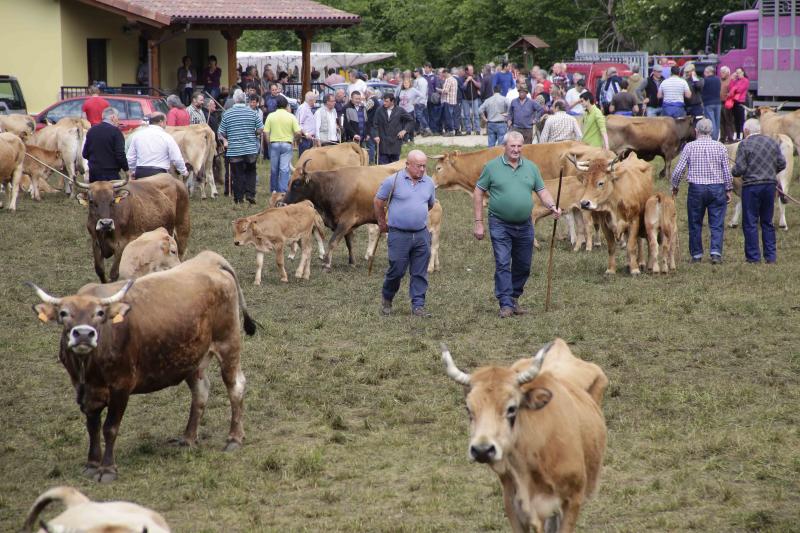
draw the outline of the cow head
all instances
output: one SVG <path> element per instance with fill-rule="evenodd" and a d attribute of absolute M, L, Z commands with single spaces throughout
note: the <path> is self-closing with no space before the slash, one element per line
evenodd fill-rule
<path fill-rule="evenodd" d="M 271 194 L 269 202 L 268 207 L 272 208 L 285 206 L 286 204 L 285 200 L 286 194 L 285 192 L 281 192 L 273 191 Z"/>
<path fill-rule="evenodd" d="M 234 246 L 243 246 L 251 244 L 261 247 L 265 247 L 267 251 L 272 250 L 272 245 L 269 239 L 262 239 L 263 236 L 257 225 L 257 219 L 254 217 L 243 217 L 232 222 L 233 227 L 234 241 Z"/>
<path fill-rule="evenodd" d="M 469 459 L 482 463 L 497 463 L 503 460 L 507 452 L 513 445 L 515 439 L 516 423 L 519 414 L 525 410 L 538 410 L 544 408 L 552 398 L 552 392 L 547 389 L 533 386 L 532 382 L 540 372 L 545 356 L 553 344 L 551 342 L 538 351 L 527 369 L 519 373 L 511 368 L 503 367 L 483 367 L 470 374 L 466 374 L 456 367 L 449 351 L 442 343 L 442 358 L 448 375 L 455 381 L 465 386 L 467 411 L 470 419 L 470 440 L 468 453 Z"/>
<path fill-rule="evenodd" d="M 27 283 L 34 290 L 43 302 L 32 306 L 41 322 L 55 321 L 62 326 L 67 339 L 66 346 L 68 350 L 80 355 L 85 355 L 97 348 L 101 333 L 108 324 L 114 324 L 124 321 L 126 315 L 130 309 L 130 305 L 121 301 L 135 281 L 129 280 L 117 293 L 107 298 L 103 298 L 87 295 L 77 295 L 60 298 L 53 297 L 33 283 Z"/>
<path fill-rule="evenodd" d="M 589 210 L 596 210 L 600 206 L 606 203 L 612 194 L 614 189 L 614 183 L 618 177 L 613 171 L 616 163 L 619 157 L 611 159 L 603 158 L 596 158 L 586 161 L 577 161 L 575 157 L 571 155 L 567 158 L 574 165 L 578 172 L 577 177 L 585 186 L 584 194 L 580 202 L 581 208 Z"/>
<path fill-rule="evenodd" d="M 456 151 L 428 157 L 435 161 L 434 171 L 432 175 L 432 178 L 437 188 L 439 187 L 446 188 L 451 187 L 458 177 L 458 173 L 454 166 L 454 163 L 460 152 Z"/>
<path fill-rule="evenodd" d="M 95 231 L 99 233 L 110 233 L 116 230 L 114 217 L 117 207 L 128 197 L 129 191 L 124 188 L 130 179 L 127 177 L 123 180 L 93 182 L 87 185 L 75 179 L 76 187 L 83 190 L 76 196 L 82 205 L 88 205 L 89 211 L 89 220 L 95 223 Z"/>
<path fill-rule="evenodd" d="M 315 200 L 318 188 L 318 184 L 316 180 L 312 179 L 311 174 L 306 171 L 306 166 L 310 160 L 306 160 L 303 165 L 299 177 L 289 183 L 289 189 L 284 199 L 285 204 L 291 204 L 298 203 L 304 200 L 310 200 L 316 204 Z"/>

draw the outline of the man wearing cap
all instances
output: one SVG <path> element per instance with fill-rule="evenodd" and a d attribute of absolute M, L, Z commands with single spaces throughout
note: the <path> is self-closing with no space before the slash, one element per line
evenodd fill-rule
<path fill-rule="evenodd" d="M 686 111 L 689 116 L 696 117 L 703 116 L 704 112 L 702 96 L 702 91 L 704 84 L 704 78 L 698 77 L 696 71 L 695 65 L 691 63 L 684 64 L 684 77 L 690 88 L 691 96 L 687 98 L 685 102 L 686 106 Z"/>
<path fill-rule="evenodd" d="M 544 112 L 544 108 L 540 104 L 529 98 L 527 89 L 524 85 L 520 85 L 517 89 L 520 96 L 510 103 L 508 115 L 508 124 L 511 130 L 520 133 L 523 138 L 525 144 L 532 144 L 532 131 L 533 125 L 541 116 Z"/>
<path fill-rule="evenodd" d="M 646 116 L 651 117 L 655 117 L 660 116 L 662 111 L 661 107 L 661 99 L 658 94 L 660 86 L 663 80 L 661 67 L 657 67 L 653 68 L 644 86 L 644 94 L 643 103 L 646 107 Z"/>

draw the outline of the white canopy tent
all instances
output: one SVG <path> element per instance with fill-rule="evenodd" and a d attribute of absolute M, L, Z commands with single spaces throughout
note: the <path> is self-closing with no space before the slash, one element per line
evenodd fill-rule
<path fill-rule="evenodd" d="M 280 71 L 290 72 L 296 68 L 300 70 L 302 66 L 302 54 L 298 51 L 250 52 L 238 51 L 236 60 L 245 68 L 249 66 L 256 66 L 260 75 L 266 65 L 270 64 L 272 69 L 276 74 Z M 357 53 L 349 52 L 333 53 L 311 52 L 311 65 L 321 72 L 329 67 L 345 69 L 356 66 L 379 61 L 396 56 L 396 53 L 381 52 L 367 53 Z"/>

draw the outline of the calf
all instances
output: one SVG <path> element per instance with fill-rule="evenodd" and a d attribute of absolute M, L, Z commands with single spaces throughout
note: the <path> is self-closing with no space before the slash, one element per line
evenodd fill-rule
<path fill-rule="evenodd" d="M 234 243 L 237 246 L 252 244 L 257 252 L 257 268 L 255 278 L 255 285 L 260 285 L 262 272 L 264 252 L 275 250 L 276 262 L 282 282 L 288 282 L 288 277 L 284 267 L 284 247 L 288 242 L 299 241 L 301 246 L 301 259 L 294 277 L 308 280 L 310 276 L 311 237 L 314 230 L 322 231 L 321 220 L 317 214 L 312 203 L 306 200 L 292 205 L 268 209 L 260 213 L 238 219 L 233 221 Z"/>
<path fill-rule="evenodd" d="M 596 492 L 606 443 L 606 427 L 600 405 L 608 380 L 600 367 L 575 358 L 563 340 L 557 339 L 540 350 L 533 359 L 520 359 L 510 367 L 487 366 L 468 375 L 457 368 L 447 347 L 442 344 L 442 357 L 448 376 L 464 386 L 470 423 L 469 459 L 489 466 L 500 478 L 505 510 L 513 532 L 521 532 L 530 530 L 567 533 L 574 531 L 582 504 Z"/>
<path fill-rule="evenodd" d="M 9 132 L 0 133 L 0 185 L 7 185 L 7 193 L 10 198 L 8 210 L 15 211 L 24 166 L 25 152 L 25 145 L 17 135 Z M 0 200 L 0 208 L 4 203 Z"/>
<path fill-rule="evenodd" d="M 655 273 L 667 273 L 671 270 L 676 270 L 676 263 L 675 256 L 678 245 L 677 218 L 674 198 L 664 193 L 657 193 L 649 198 L 645 204 L 644 223 L 647 236 L 649 250 L 648 263 L 648 269 Z M 663 259 L 663 269 L 659 264 Z"/>
<path fill-rule="evenodd" d="M 56 150 L 49 150 L 33 145 L 26 145 L 26 155 L 23 167 L 23 174 L 28 177 L 30 184 L 30 188 L 31 198 L 37 201 L 41 200 L 40 193 L 40 187 L 46 191 L 50 188 L 46 183 L 46 179 L 50 175 L 51 171 L 50 167 L 54 168 L 59 171 L 63 171 L 64 167 L 63 158 L 60 152 Z"/>
<path fill-rule="evenodd" d="M 180 264 L 177 242 L 162 226 L 158 228 L 142 234 L 126 246 L 123 251 L 120 263 L 119 274 L 123 279 L 134 279 L 150 273 L 167 270 Z"/>
<path fill-rule="evenodd" d="M 317 223 L 313 229 L 312 233 L 317 243 L 319 252 L 319 258 L 323 261 L 325 257 L 324 238 L 324 231 L 321 230 L 324 226 L 321 216 L 317 213 Z M 284 192 L 272 191 L 267 207 L 272 208 L 281 207 L 286 205 L 285 200 L 286 193 Z M 290 260 L 294 260 L 299 248 L 298 240 L 294 241 L 287 241 L 287 245 L 291 242 L 291 248 L 287 256 Z"/>
<path fill-rule="evenodd" d="M 78 490 L 71 487 L 59 486 L 42 493 L 36 500 L 29 512 L 22 530 L 24 532 L 32 532 L 39 514 L 51 503 L 55 501 L 61 502 L 67 509 L 61 514 L 46 522 L 42 521 L 42 529 L 38 529 L 39 533 L 59 532 L 104 533 L 142 532 L 153 533 L 169 533 L 170 529 L 166 521 L 159 513 L 133 503 L 121 501 L 105 502 L 93 502 Z"/>
<path fill-rule="evenodd" d="M 439 249 L 442 215 L 442 208 L 440 203 L 437 199 L 435 204 L 428 212 L 427 226 L 431 234 L 431 253 L 427 270 L 428 274 L 440 270 L 439 255 Z M 368 261 L 375 251 L 379 233 L 379 227 L 375 224 L 367 224 L 368 236 L 368 242 L 364 258 Z"/>

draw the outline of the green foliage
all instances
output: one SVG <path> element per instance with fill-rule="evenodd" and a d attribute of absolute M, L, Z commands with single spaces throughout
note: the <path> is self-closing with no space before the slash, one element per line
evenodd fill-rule
<path fill-rule="evenodd" d="M 567 2 L 556 0 L 384 0 L 321 0 L 325 4 L 362 16 L 362 23 L 356 27 L 321 31 L 314 38 L 318 41 L 330 41 L 334 51 L 395 51 L 398 57 L 384 64 L 411 68 L 429 60 L 434 65 L 449 66 L 497 60 L 507 52 L 512 60 L 521 61 L 522 51 L 505 49 L 521 35 L 535 34 L 548 43 L 550 48 L 534 51 L 531 61 L 549 66 L 552 62 L 572 58 L 579 37 L 598 37 L 603 50 L 639 50 L 675 52 L 685 49 L 695 51 L 704 49 L 706 29 L 710 23 L 719 22 L 724 14 L 743 7 L 742 0 L 720 0 L 710 3 L 700 3 L 695 0 L 574 0 Z M 246 31 L 240 42 L 240 50 L 263 51 L 300 48 L 300 40 L 291 31 Z"/>

